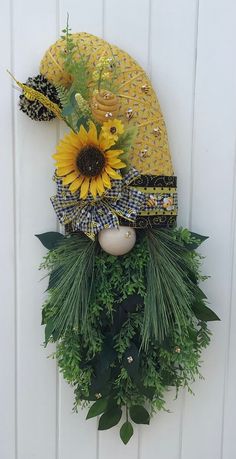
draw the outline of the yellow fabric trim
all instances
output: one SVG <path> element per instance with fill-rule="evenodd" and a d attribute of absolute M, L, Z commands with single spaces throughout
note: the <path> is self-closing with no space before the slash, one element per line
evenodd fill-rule
<path fill-rule="evenodd" d="M 152 210 L 148 211 L 144 210 L 146 211 L 141 211 L 139 212 L 139 216 L 143 216 L 158 215 L 177 215 L 177 210 L 170 211 L 164 210 Z"/>
<path fill-rule="evenodd" d="M 151 194 L 151 193 L 155 194 L 159 193 L 163 194 L 168 193 L 177 193 L 177 188 L 171 187 L 136 187 L 135 185 L 134 189 L 140 191 L 144 193 Z"/>

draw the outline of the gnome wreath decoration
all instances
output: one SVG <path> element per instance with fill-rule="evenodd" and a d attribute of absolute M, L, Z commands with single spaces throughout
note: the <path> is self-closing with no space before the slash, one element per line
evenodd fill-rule
<path fill-rule="evenodd" d="M 91 405 L 86 419 L 100 415 L 98 430 L 106 430 L 120 423 L 123 411 L 125 415 L 120 431 L 121 440 L 126 444 L 133 434 L 133 424 L 148 424 L 153 413 L 165 407 L 164 395 L 170 386 L 175 386 L 177 395 L 180 387 L 188 387 L 199 375 L 201 352 L 210 342 L 210 332 L 207 326 L 207 321 L 220 320 L 206 304 L 206 297 L 198 284 L 207 278 L 200 273 L 201 256 L 196 250 L 206 237 L 176 226 L 177 206 L 177 185 L 170 156 L 165 125 L 156 95 L 145 72 L 128 54 L 98 37 L 85 33 L 72 34 L 68 24 L 60 39 L 48 49 L 41 62 L 39 75 L 30 78 L 23 84 L 14 79 L 22 91 L 19 103 L 20 109 L 35 121 L 46 121 L 55 118 L 65 121 L 69 131 L 60 141 L 53 156 L 56 162 L 54 177 L 56 192 L 51 201 L 63 231 L 36 235 L 48 251 L 40 267 L 47 270 L 49 277 L 47 297 L 42 309 L 42 323 L 45 327 L 45 346 L 49 342 L 56 342 L 55 358 L 64 377 L 74 388 L 75 407 Z"/>

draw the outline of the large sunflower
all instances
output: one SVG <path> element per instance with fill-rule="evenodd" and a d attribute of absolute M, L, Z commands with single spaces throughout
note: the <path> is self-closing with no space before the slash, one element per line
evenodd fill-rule
<path fill-rule="evenodd" d="M 123 152 L 123 150 L 110 149 L 115 143 L 115 139 L 108 136 L 101 130 L 99 137 L 95 124 L 90 120 L 88 132 L 82 125 L 77 134 L 72 131 L 63 138 L 59 143 L 57 147 L 57 153 L 53 156 L 56 160 L 56 170 L 57 176 L 62 177 L 63 185 L 69 185 L 69 190 L 73 193 L 80 189 L 80 199 L 86 199 L 90 191 L 94 199 L 98 195 L 102 195 L 107 188 L 112 188 L 111 179 L 123 179 L 118 170 L 127 166 L 119 157 Z"/>

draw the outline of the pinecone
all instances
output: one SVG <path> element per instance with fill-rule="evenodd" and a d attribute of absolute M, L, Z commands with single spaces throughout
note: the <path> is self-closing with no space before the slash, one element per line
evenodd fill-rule
<path fill-rule="evenodd" d="M 20 109 L 25 113 L 32 119 L 38 121 L 48 121 L 56 117 L 53 112 L 49 110 L 37 100 L 30 100 L 23 94 L 18 98 L 20 99 L 19 104 Z M 40 92 L 44 95 L 48 97 L 51 101 L 60 105 L 60 101 L 55 87 L 43 76 L 40 74 L 36 76 L 28 78 L 25 84 L 30 87 Z"/>

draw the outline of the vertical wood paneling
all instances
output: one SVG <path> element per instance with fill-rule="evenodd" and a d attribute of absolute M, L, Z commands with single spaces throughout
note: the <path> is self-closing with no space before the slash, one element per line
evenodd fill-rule
<path fill-rule="evenodd" d="M 14 227 L 14 155 L 14 139 L 12 135 L 13 108 L 12 105 L 12 90 L 6 70 L 11 68 L 11 52 L 12 38 L 11 15 L 12 11 L 10 2 L 4 2 L 1 8 L 0 25 L 0 42 L 5 44 L 1 51 L 1 60 L 2 64 L 0 72 L 1 102 L 2 107 L 0 117 L 1 143 L 1 189 L 0 212 L 1 217 L 0 234 L 1 245 L 0 250 L 1 269 L 0 280 L 1 303 L 0 314 L 0 321 L 2 325 L 0 336 L 0 363 L 2 378 L 1 376 L 2 384 L 0 394 L 0 402 L 2 415 L 0 421 L 0 457 L 8 459 L 15 458 L 16 437 L 15 412 L 16 408 L 15 401 L 15 303 L 15 266 Z"/>
<path fill-rule="evenodd" d="M 188 397 L 185 412 L 182 445 L 182 459 L 205 457 L 217 459 L 221 458 L 222 422 L 223 417 L 225 365 L 227 358 L 227 345 L 228 341 L 232 256 L 231 230 L 235 151 L 236 102 L 235 81 L 235 50 L 236 30 L 235 25 L 236 5 L 233 0 L 221 1 L 213 1 L 200 1 L 196 87 L 194 140 L 192 217 L 192 227 L 197 231 L 209 235 L 211 239 L 202 247 L 202 253 L 207 256 L 204 264 L 206 272 L 210 273 L 212 277 L 205 285 L 209 300 L 223 320 L 212 327 L 214 335 L 211 346 L 204 354 L 204 363 L 202 371 L 207 381 L 195 384 L 196 398 Z M 232 449 L 227 459 L 234 458 Z"/>
<path fill-rule="evenodd" d="M 1 318 L 2 328 L 0 336 L 2 380 L 1 405 L 4 415 L 0 422 L 0 456 L 4 459 L 68 459 L 79 457 L 102 459 L 128 457 L 132 459 L 200 459 L 233 459 L 236 454 L 234 435 L 236 404 L 235 390 L 236 370 L 234 351 L 236 344 L 236 316 L 234 304 L 236 296 L 235 157 L 236 95 L 235 28 L 236 6 L 234 0 L 119 0 L 42 0 L 37 3 L 26 0 L 8 0 L 1 5 L 1 18 L 2 68 L 0 72 L 1 100 L 4 109 L 1 113 L 1 153 L 2 179 L 1 214 L 4 223 L 1 227 Z M 204 285 L 210 301 L 223 320 L 212 326 L 213 336 L 211 347 L 204 352 L 202 372 L 206 381 L 197 381 L 194 386 L 196 397 L 181 395 L 178 401 L 173 401 L 174 392 L 166 394 L 167 406 L 173 413 L 157 413 L 149 427 L 136 428 L 134 437 L 126 447 L 119 441 L 119 429 L 97 433 L 95 420 L 85 421 L 86 411 L 73 414 L 73 390 L 57 373 L 55 362 L 46 358 L 55 348 L 43 350 L 43 329 L 40 325 L 41 306 L 46 282 L 38 282 L 42 276 L 37 269 L 45 252 L 33 234 L 55 229 L 57 224 L 49 199 L 54 186 L 51 180 L 53 165 L 51 157 L 58 139 L 64 133 L 56 121 L 48 123 L 34 123 L 17 109 L 18 92 L 14 91 L 13 106 L 11 98 L 12 85 L 4 69 L 11 68 L 17 78 L 23 81 L 29 76 L 37 74 L 40 60 L 47 47 L 56 40 L 65 24 L 67 11 L 70 15 L 70 24 L 74 32 L 85 31 L 101 36 L 129 52 L 149 72 L 159 98 L 166 121 L 179 191 L 179 224 L 211 236 L 201 249 L 206 258 L 203 270 L 213 276 Z"/>
<path fill-rule="evenodd" d="M 38 272 L 38 267 L 45 252 L 41 245 L 34 235 L 46 231 L 56 229 L 56 219 L 50 204 L 49 198 L 53 191 L 53 185 L 51 178 L 53 172 L 51 154 L 55 147 L 57 122 L 37 123 L 32 121 L 17 109 L 17 99 L 18 95 L 16 91 L 15 122 L 16 156 L 15 160 L 16 176 L 16 211 L 17 257 L 17 330 L 17 420 L 18 436 L 17 459 L 51 459 L 55 457 L 56 437 L 56 378 L 55 363 L 46 357 L 54 350 L 49 348 L 44 351 L 42 346 L 43 340 L 43 327 L 40 327 L 41 317 L 41 308 L 44 298 L 43 292 L 46 287 L 46 282 L 39 282 L 43 274 Z M 25 81 L 26 77 L 38 74 L 39 62 L 47 46 L 55 39 L 56 31 L 56 3 L 44 0 L 33 4 L 26 0 L 14 0 L 13 20 L 14 40 L 13 58 L 14 64 L 14 72 L 19 80 Z"/>
<path fill-rule="evenodd" d="M 182 0 L 178 2 L 157 0 L 152 2 L 151 7 L 150 42 L 150 66 L 151 78 L 158 95 L 166 122 L 170 145 L 175 171 L 178 177 L 179 211 L 178 223 L 185 226 L 189 226 L 191 177 L 191 156 L 193 121 L 193 105 L 195 81 L 195 55 L 198 7 L 197 1 Z M 152 459 L 159 457 L 167 459 L 178 459 L 181 439 L 181 420 L 183 405 L 183 392 L 179 394 L 178 400 L 175 400 L 175 391 L 171 390 L 166 396 L 167 406 L 171 413 L 157 413 L 152 420 L 150 426 L 142 428 L 141 451 L 141 459 L 148 457 Z"/>

